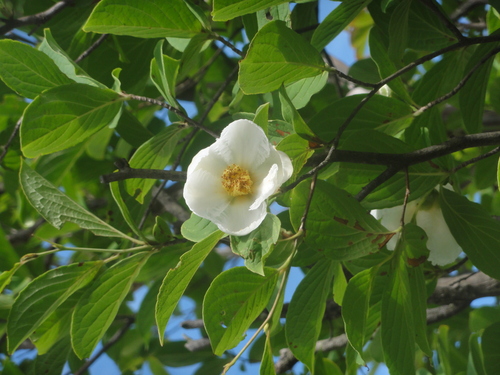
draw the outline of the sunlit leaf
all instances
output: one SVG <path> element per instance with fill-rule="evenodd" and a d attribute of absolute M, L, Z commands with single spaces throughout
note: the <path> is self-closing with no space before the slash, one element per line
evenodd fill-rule
<path fill-rule="evenodd" d="M 77 263 L 57 268 L 46 272 L 35 279 L 18 295 L 11 310 L 8 321 L 8 348 L 11 353 L 28 337 L 32 334 L 35 329 L 59 306 L 72 294 L 92 281 L 103 263 L 100 260 L 95 262 Z"/>
<path fill-rule="evenodd" d="M 205 296 L 203 304 L 203 319 L 215 355 L 222 355 L 224 351 L 233 348 L 244 338 L 244 334 L 251 324 L 265 308 L 274 290 L 279 274 L 277 270 L 269 268 L 265 268 L 265 276 L 261 276 L 251 272 L 243 267 L 237 267 L 225 271 L 215 278 Z"/>
<path fill-rule="evenodd" d="M 96 6 L 83 28 L 86 32 L 109 33 L 117 35 L 127 35 L 136 37 L 147 38 L 175 37 L 186 38 L 194 36 L 197 32 L 201 31 L 201 25 L 197 18 L 191 11 L 184 1 L 180 0 L 170 0 L 167 2 L 160 0 L 102 0 Z"/>
<path fill-rule="evenodd" d="M 80 358 L 84 358 L 89 357 L 93 350 L 113 321 L 123 300 L 130 291 L 130 288 L 140 270 L 151 254 L 150 252 L 143 252 L 131 256 L 120 261 L 102 273 L 99 277 L 85 293 L 80 300 L 73 313 L 71 325 L 71 341 L 74 352 Z"/>
<path fill-rule="evenodd" d="M 225 234 L 220 231 L 216 231 L 193 246 L 193 248 L 182 256 L 177 266 L 169 271 L 165 277 L 159 292 L 155 312 L 156 320 L 160 342 L 163 346 L 164 338 L 164 332 L 171 315 L 196 271 L 207 256 L 217 243 Z"/>
<path fill-rule="evenodd" d="M 241 90 L 247 95 L 268 92 L 276 90 L 283 84 L 288 84 L 304 78 L 317 76 L 325 72 L 325 65 L 318 51 L 301 36 L 290 29 L 281 21 L 273 21 L 264 26 L 256 35 L 250 45 L 247 55 L 240 63 L 239 82 Z"/>

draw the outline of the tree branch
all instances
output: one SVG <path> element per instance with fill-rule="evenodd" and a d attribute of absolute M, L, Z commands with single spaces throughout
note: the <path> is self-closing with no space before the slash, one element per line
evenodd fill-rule
<path fill-rule="evenodd" d="M 200 129 L 204 131 L 215 138 L 219 138 L 219 134 L 204 126 L 198 122 L 193 120 L 183 112 L 167 103 L 156 99 L 132 94 L 123 93 L 122 95 L 127 98 L 140 101 L 149 103 L 151 104 L 160 106 L 169 110 L 173 112 L 177 115 L 185 120 L 187 124 Z"/>
<path fill-rule="evenodd" d="M 56 3 L 51 7 L 44 11 L 33 15 L 26 16 L 16 19 L 1 19 L 5 24 L 0 27 L 0 35 L 3 35 L 12 30 L 21 27 L 31 25 L 37 25 L 39 26 L 50 20 L 53 17 L 60 12 L 69 5 L 73 5 L 74 0 L 63 0 Z"/>
<path fill-rule="evenodd" d="M 102 34 L 92 45 L 73 61 L 78 64 L 79 63 L 84 59 L 90 55 L 93 51 L 99 47 L 102 43 L 109 35 L 110 34 Z"/>

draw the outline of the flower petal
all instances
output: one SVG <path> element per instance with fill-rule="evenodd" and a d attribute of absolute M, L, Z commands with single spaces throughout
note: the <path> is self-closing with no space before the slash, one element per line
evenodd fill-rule
<path fill-rule="evenodd" d="M 268 175 L 263 179 L 256 189 L 253 197 L 254 201 L 249 209 L 254 210 L 261 206 L 264 201 L 278 189 L 281 184 L 278 183 L 278 165 L 274 164 L 269 171 Z"/>
<path fill-rule="evenodd" d="M 390 231 L 393 231 L 400 227 L 401 223 L 401 219 L 403 211 L 403 206 L 390 207 L 392 208 L 380 209 L 372 210 L 371 213 L 376 219 L 380 219 L 381 224 Z M 404 221 L 407 222 L 411 221 L 415 213 L 421 202 L 420 200 L 415 200 L 408 203 L 406 208 Z M 393 236 L 386 245 L 388 250 L 394 250 L 398 240 L 398 236 Z"/>
<path fill-rule="evenodd" d="M 451 233 L 448 226 L 445 221 L 440 207 L 437 203 L 427 210 L 420 210 L 417 212 L 416 219 L 417 225 L 424 229 L 428 237 L 427 248 L 431 251 L 428 260 L 435 265 L 444 266 L 454 261 L 461 254 L 462 250 Z"/>
<path fill-rule="evenodd" d="M 262 222 L 266 216 L 267 212 L 265 203 L 264 202 L 258 207 L 256 209 L 250 210 L 250 205 L 252 204 L 252 200 L 245 197 L 236 197 L 231 203 L 217 219 L 212 220 L 218 227 L 222 231 L 231 235 L 240 236 L 246 235 L 258 227 Z"/>
<path fill-rule="evenodd" d="M 281 172 L 281 177 L 279 182 L 278 183 L 280 186 L 285 182 L 292 176 L 293 172 L 293 166 L 290 157 L 285 153 L 281 151 L 277 151 L 279 156 L 280 156 L 282 168 L 280 168 Z"/>
<path fill-rule="evenodd" d="M 225 191 L 220 180 L 220 176 L 215 175 L 203 169 L 199 168 L 190 171 L 189 176 L 185 184 L 183 194 L 187 205 L 194 213 L 201 217 L 211 220 L 219 216 L 224 209 L 231 203 L 231 197 Z"/>
<path fill-rule="evenodd" d="M 259 166 L 268 158 L 272 147 L 269 142 L 263 130 L 253 122 L 248 120 L 240 119 L 229 124 L 222 132 L 221 136 L 210 148 L 215 153 L 225 160 L 227 164 L 236 164 L 248 169 Z"/>

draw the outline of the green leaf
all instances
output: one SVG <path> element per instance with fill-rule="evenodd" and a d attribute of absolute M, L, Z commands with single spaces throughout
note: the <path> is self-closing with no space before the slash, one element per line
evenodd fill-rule
<path fill-rule="evenodd" d="M 409 288 L 411 297 L 410 301 L 412 306 L 414 328 L 415 334 L 415 341 L 423 352 L 430 357 L 432 356 L 432 350 L 429 344 L 427 336 L 427 322 L 426 318 L 427 296 L 425 280 L 422 267 L 405 267 L 408 272 Z M 405 233 L 407 229 L 405 225 Z"/>
<path fill-rule="evenodd" d="M 274 365 L 272 348 L 271 345 L 271 341 L 268 334 L 266 334 L 266 336 L 264 350 L 259 371 L 259 375 L 274 375 L 276 374 Z"/>
<path fill-rule="evenodd" d="M 237 17 L 243 15 L 256 12 L 260 10 L 269 8 L 275 5 L 287 2 L 286 0 L 214 0 L 213 5 L 213 11 L 212 13 L 214 21 L 226 21 Z"/>
<path fill-rule="evenodd" d="M 30 339 L 36 346 L 38 354 L 41 355 L 48 353 L 51 348 L 58 342 L 66 336 L 69 338 L 69 334 L 71 322 L 71 317 L 75 307 L 81 297 L 85 291 L 84 287 L 73 294 L 45 319 L 45 320 L 30 337 Z"/>
<path fill-rule="evenodd" d="M 399 140 L 376 131 L 366 130 L 351 134 L 342 144 L 342 148 L 348 150 L 381 153 L 404 153 L 414 151 L 413 147 Z M 336 185 L 353 194 L 357 194 L 368 183 L 382 173 L 386 168 L 385 166 L 349 163 L 341 163 L 338 171 L 334 178 Z M 403 204 L 406 188 L 406 171 L 400 171 L 383 184 L 378 187 L 363 200 L 363 206 L 370 209 L 390 207 Z M 411 183 L 411 199 L 417 199 L 430 191 L 447 177 L 447 172 L 443 171 L 433 164 L 429 163 L 422 163 L 412 166 L 408 169 Z"/>
<path fill-rule="evenodd" d="M 102 265 L 102 261 L 96 261 L 62 266 L 47 272 L 34 279 L 27 287 L 20 292 L 14 303 L 10 312 L 7 325 L 8 339 L 8 350 L 12 354 L 20 344 L 31 335 L 36 328 L 60 305 L 72 294 L 92 281 L 95 276 Z"/>
<path fill-rule="evenodd" d="M 460 109 L 466 130 L 470 133 L 477 133 L 482 131 L 482 121 L 486 92 L 491 69 L 494 61 L 494 56 L 492 56 L 477 69 L 475 71 L 460 91 L 459 96 Z M 500 43 L 486 43 L 478 46 L 467 64 L 464 71 L 466 75 L 488 54 L 500 46 Z M 500 33 L 494 33 L 495 36 Z"/>
<path fill-rule="evenodd" d="M 173 238 L 172 232 L 168 222 L 160 216 L 156 216 L 155 220 L 155 224 L 153 228 L 153 235 L 155 239 L 158 243 L 165 243 L 168 241 L 172 240 Z"/>
<path fill-rule="evenodd" d="M 430 7 L 424 6 L 418 1 L 413 1 L 412 3 L 408 20 L 408 46 L 413 49 L 426 52 L 429 51 L 435 51 L 450 45 L 458 41 L 454 35 L 440 17 L 437 16 L 433 9 L 430 9 Z M 442 14 L 446 12 L 441 9 Z"/>
<path fill-rule="evenodd" d="M 167 165 L 175 149 L 177 143 L 185 129 L 174 125 L 170 125 L 145 143 L 140 147 L 136 151 L 129 162 L 130 167 L 144 169 L 164 169 Z M 141 203 L 143 203 L 145 197 L 156 181 L 152 179 L 128 179 L 125 184 L 127 192 Z"/>
<path fill-rule="evenodd" d="M 216 231 L 201 241 L 194 245 L 192 249 L 181 256 L 180 261 L 174 269 L 170 269 L 164 279 L 158 295 L 155 313 L 160 343 L 163 345 L 164 339 L 164 332 L 168 322 L 174 310 L 193 276 L 201 264 L 221 238 L 226 235 L 220 231 Z"/>
<path fill-rule="evenodd" d="M 326 71 L 319 75 L 312 77 L 304 78 L 286 85 L 285 88 L 287 94 L 296 109 L 300 109 L 306 106 L 310 101 L 312 96 L 322 90 L 325 86 L 328 80 L 329 73 Z"/>
<path fill-rule="evenodd" d="M 233 348 L 244 338 L 244 334 L 251 324 L 263 311 L 272 295 L 279 275 L 278 270 L 266 268 L 264 277 L 251 272 L 243 267 L 236 267 L 222 273 L 214 279 L 205 296 L 203 304 L 203 320 L 215 355 L 221 355 L 227 350 Z"/>
<path fill-rule="evenodd" d="M 99 277 L 93 284 L 91 288 L 87 290 L 80 300 L 76 307 L 72 317 L 71 328 L 71 341 L 74 352 L 81 359 L 89 357 L 95 347 L 114 320 L 120 306 L 122 302 L 130 291 L 131 286 L 143 265 L 145 264 L 152 252 L 142 252 L 133 255 L 120 261 L 102 273 Z"/>
<path fill-rule="evenodd" d="M 169 0 L 168 2 L 161 0 L 102 0 L 97 4 L 83 28 L 84 32 L 107 33 L 118 35 L 125 35 L 143 38 L 155 38 L 170 37 L 189 38 L 201 31 L 201 25 L 197 18 L 191 11 L 184 1 L 180 0 Z"/>
<path fill-rule="evenodd" d="M 408 32 L 408 19 L 411 3 L 412 5 L 412 0 L 408 0 L 399 3 L 395 8 L 391 15 L 388 32 L 391 37 L 389 41 L 388 56 L 394 62 L 396 66 L 400 66 L 403 62 L 402 60 L 403 54 L 407 46 Z"/>
<path fill-rule="evenodd" d="M 397 68 L 389 56 L 388 51 L 389 47 L 382 32 L 377 25 L 370 30 L 369 44 L 371 56 L 378 66 L 379 73 L 381 78 L 385 78 L 396 72 Z M 412 103 L 411 97 L 409 96 L 408 91 L 400 77 L 397 77 L 389 82 L 388 86 L 407 103 Z"/>
<path fill-rule="evenodd" d="M 15 263 L 12 269 L 0 273 L 0 295 L 6 287 L 10 284 L 12 277 L 15 273 L 20 267 L 22 265 L 19 263 Z"/>
<path fill-rule="evenodd" d="M 461 50 L 448 53 L 444 55 L 443 59 L 436 63 L 432 68 L 427 71 L 417 83 L 412 96 L 417 104 L 424 105 L 448 93 L 459 83 L 463 76 L 463 72 L 467 57 L 466 50 Z"/>
<path fill-rule="evenodd" d="M 307 161 L 313 154 L 314 150 L 309 147 L 309 141 L 308 141 L 296 134 L 292 134 L 282 139 L 276 148 L 281 151 L 286 153 L 291 159 L 293 167 L 292 179 L 296 177 L 300 172 Z"/>
<path fill-rule="evenodd" d="M 367 102 L 351 121 L 343 136 L 343 139 L 354 132 L 363 129 L 368 129 L 375 130 L 390 135 L 395 135 L 410 125 L 412 120 L 412 110 L 410 106 L 397 99 L 380 95 L 375 95 Z M 321 139 L 325 141 L 331 141 L 336 135 L 340 126 L 344 123 L 366 95 L 355 95 L 340 99 L 334 102 L 320 111 L 308 122 L 312 130 Z"/>
<path fill-rule="evenodd" d="M 71 80 L 65 76 L 48 56 L 24 43 L 6 39 L 0 41 L 0 78 L 12 89 L 22 96 L 33 99 L 44 90 L 61 85 L 71 83 Z"/>
<path fill-rule="evenodd" d="M 386 229 L 372 216 L 348 193 L 324 181 L 318 180 L 310 204 L 305 226 L 306 227 L 305 242 L 315 248 L 321 249 L 325 255 L 335 260 L 344 260 L 355 259 L 377 251 L 386 244 L 394 234 Z M 310 191 L 310 181 L 305 180 L 292 191 L 292 204 L 290 208 L 290 217 L 295 230 L 298 230 L 307 205 Z"/>
<path fill-rule="evenodd" d="M 200 242 L 211 234 L 217 231 L 217 226 L 209 220 L 200 217 L 193 213 L 192 212 L 190 218 L 183 223 L 181 227 L 181 232 L 182 236 L 190 241 L 195 242 Z"/>
<path fill-rule="evenodd" d="M 399 256 L 395 262 L 395 267 L 391 271 L 389 282 L 382 297 L 381 332 L 382 343 L 385 359 L 390 372 L 396 374 L 411 374 L 415 373 L 415 368 L 414 364 L 415 356 L 415 328 L 414 323 L 413 308 L 411 299 L 412 295 L 410 289 L 407 271 L 403 257 Z"/>
<path fill-rule="evenodd" d="M 268 213 L 261 225 L 255 230 L 244 236 L 230 236 L 231 246 L 231 250 L 245 259 L 245 265 L 247 269 L 264 277 L 264 266 L 266 258 L 268 257 L 273 246 L 277 242 L 280 233 L 281 223 L 277 216 Z"/>
<path fill-rule="evenodd" d="M 486 328 L 481 337 L 481 345 L 483 353 L 484 359 L 484 365 L 487 375 L 495 375 L 498 371 L 498 365 L 500 362 L 500 353 L 498 350 L 500 343 L 500 322 L 497 322 Z"/>
<path fill-rule="evenodd" d="M 20 181 L 23 191 L 31 205 L 53 226 L 60 229 L 65 222 L 71 222 L 91 231 L 97 235 L 111 237 L 119 237 L 136 242 L 137 241 L 119 231 L 83 208 L 76 203 L 36 172 L 29 167 L 26 163 L 22 163 L 20 173 Z"/>
<path fill-rule="evenodd" d="M 472 362 L 472 365 L 477 375 L 487 375 L 484 362 L 484 358 L 481 345 L 480 343 L 481 339 L 481 335 L 478 333 L 471 333 L 469 340 L 469 349 L 470 347 L 469 356 L 469 363 Z"/>
<path fill-rule="evenodd" d="M 48 353 L 44 355 L 37 355 L 34 365 L 34 374 L 60 374 L 63 370 L 65 364 L 67 360 L 69 354 L 71 350 L 70 340 L 69 335 L 56 343 Z"/>
<path fill-rule="evenodd" d="M 170 105 L 180 110 L 180 106 L 175 97 L 175 88 L 180 65 L 180 61 L 163 54 L 163 46 L 164 40 L 160 40 L 155 47 L 154 55 L 155 57 L 151 61 L 150 75 L 151 79 L 161 94 Z"/>
<path fill-rule="evenodd" d="M 282 115 L 284 120 L 292 124 L 294 129 L 295 133 L 305 139 L 316 141 L 318 141 L 317 137 L 305 122 L 302 117 L 294 106 L 292 102 L 288 96 L 286 91 L 283 85 L 280 89 L 279 94 L 281 105 Z"/>
<path fill-rule="evenodd" d="M 327 45 L 345 29 L 348 25 L 372 0 L 351 0 L 349 1 L 344 1 L 331 12 L 320 24 L 315 30 L 310 43 L 319 51 L 323 50 Z"/>
<path fill-rule="evenodd" d="M 57 87 L 45 91 L 32 101 L 25 111 L 20 131 L 21 147 L 24 155 L 30 159 L 41 155 L 52 153 L 69 148 L 83 141 L 112 122 L 120 111 L 123 99 L 114 91 L 76 83 Z"/>
<path fill-rule="evenodd" d="M 123 217 L 130 228 L 134 233 L 137 236 L 145 241 L 147 240 L 144 235 L 137 225 L 132 217 L 128 208 L 125 202 L 122 197 L 121 190 L 120 182 L 116 181 L 109 184 L 111 193 L 115 202 L 116 202 Z"/>
<path fill-rule="evenodd" d="M 313 268 L 308 272 L 300 283 L 295 292 L 290 303 L 287 313 L 286 325 L 285 326 L 287 343 L 294 356 L 306 365 L 313 374 L 314 372 L 314 361 L 315 345 L 320 333 L 326 304 L 326 300 L 331 294 L 331 286 L 335 261 L 330 260 L 326 260 L 322 262 L 317 262 Z"/>
<path fill-rule="evenodd" d="M 246 95 L 270 92 L 279 89 L 282 84 L 288 84 L 304 78 L 313 77 L 321 74 L 327 69 L 318 51 L 301 36 L 288 28 L 283 21 L 273 21 L 264 26 L 256 35 L 251 43 L 246 57 L 240 62 L 239 83 L 241 89 Z"/>
<path fill-rule="evenodd" d="M 348 284 L 341 262 L 336 262 L 334 265 L 334 274 L 333 295 L 334 301 L 340 306 L 342 306 L 346 290 Z"/>
<path fill-rule="evenodd" d="M 44 29 L 44 38 L 39 47 L 40 50 L 52 59 L 62 73 L 72 80 L 78 83 L 85 84 L 105 89 L 106 86 L 90 77 L 80 66 L 76 64 L 58 44 L 52 36 L 50 29 Z"/>
<path fill-rule="evenodd" d="M 152 327 L 155 323 L 155 309 L 156 301 L 159 290 L 162 283 L 161 280 L 157 280 L 154 284 L 150 286 L 148 291 L 146 295 L 142 301 L 139 309 L 136 316 L 136 323 L 137 329 L 139 333 L 144 339 L 146 346 L 148 345 L 150 338 L 152 334 Z"/>
<path fill-rule="evenodd" d="M 417 267 L 426 261 L 429 255 L 429 251 L 426 246 L 427 240 L 428 239 L 427 235 L 423 229 L 412 223 L 406 223 L 404 227 L 403 237 L 402 239 L 407 266 L 408 265 L 412 267 Z M 426 296 L 420 297 L 424 299 L 424 306 L 426 303 Z M 419 277 L 418 275 L 415 277 Z"/>
<path fill-rule="evenodd" d="M 265 103 L 258 107 L 255 114 L 253 121 L 255 123 L 263 129 L 266 135 L 268 134 L 268 130 L 269 112 L 270 103 Z"/>
<path fill-rule="evenodd" d="M 369 303 L 372 292 L 375 276 L 380 267 L 373 267 L 360 272 L 349 280 L 342 303 L 342 315 L 345 326 L 345 331 L 351 346 L 359 353 L 363 353 L 363 348 L 367 340 L 373 332 L 367 332 L 368 324 L 367 320 L 368 318 Z"/>
<path fill-rule="evenodd" d="M 489 215 L 481 205 L 471 202 L 466 198 L 446 189 L 441 189 L 439 199 L 444 218 L 454 238 L 476 267 L 493 278 L 500 279 L 500 254 L 497 249 L 500 249 L 500 223 Z"/>

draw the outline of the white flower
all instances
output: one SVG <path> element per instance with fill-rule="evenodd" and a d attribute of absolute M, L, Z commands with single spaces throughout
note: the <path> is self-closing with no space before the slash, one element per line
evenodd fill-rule
<path fill-rule="evenodd" d="M 433 197 L 431 192 L 431 197 L 432 201 L 423 203 L 422 199 L 408 203 L 405 213 L 404 221 L 407 222 L 411 221 L 414 215 L 416 224 L 424 230 L 428 236 L 427 247 L 430 252 L 428 259 L 432 264 L 442 266 L 446 265 L 454 261 L 462 251 L 462 250 L 451 233 L 448 226 L 445 221 L 438 200 Z M 399 227 L 402 214 L 403 206 L 392 207 L 392 208 L 376 210 L 372 211 L 373 216 L 380 220 L 382 225 L 391 230 L 395 230 Z M 394 236 L 387 244 L 388 250 L 394 250 L 397 240 Z M 445 188 L 450 188 L 446 185 Z"/>
<path fill-rule="evenodd" d="M 289 179 L 293 171 L 291 160 L 285 153 L 276 150 L 269 142 L 263 130 L 250 120 L 236 120 L 227 126 L 222 132 L 221 136 L 215 143 L 199 152 L 193 159 L 187 170 L 187 178 L 184 189 L 184 198 L 189 208 L 197 215 L 215 223 L 221 231 L 232 235 L 241 236 L 249 233 L 260 225 L 266 216 L 267 210 L 266 199 L 274 193 L 283 183 Z"/>

